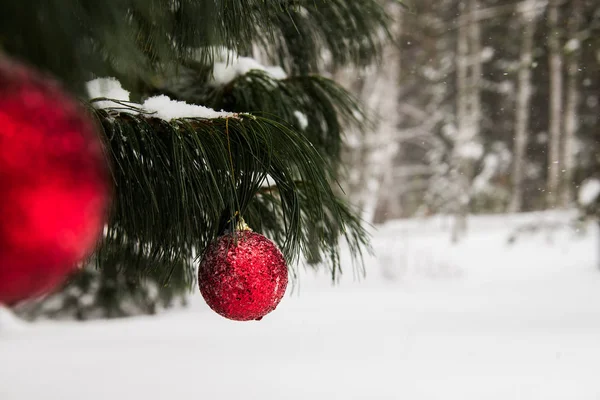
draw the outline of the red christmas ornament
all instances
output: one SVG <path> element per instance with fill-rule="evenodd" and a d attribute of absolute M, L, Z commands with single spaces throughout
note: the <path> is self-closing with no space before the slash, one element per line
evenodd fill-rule
<path fill-rule="evenodd" d="M 288 281 L 288 271 L 283 255 L 276 245 L 264 236 L 249 230 L 245 230 L 221 236 L 209 246 L 201 261 L 199 269 L 199 288 L 208 305 L 217 313 L 229 319 L 241 321 L 254 320 L 259 320 L 268 313 L 274 310 L 284 295 Z"/>
<path fill-rule="evenodd" d="M 61 89 L 56 82 L 21 64 L 0 58 L 0 193 L 2 198 L 0 202 L 0 303 L 10 304 L 45 293 L 60 284 L 94 248 L 104 226 L 110 191 L 107 166 L 102 147 L 91 120 L 81 106 Z"/>

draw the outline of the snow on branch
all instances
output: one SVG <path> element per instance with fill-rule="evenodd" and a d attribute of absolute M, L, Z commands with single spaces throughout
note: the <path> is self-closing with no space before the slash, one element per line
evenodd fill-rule
<path fill-rule="evenodd" d="M 239 118 L 239 114 L 222 111 L 216 111 L 211 108 L 174 100 L 165 95 L 154 96 L 147 99 L 141 104 L 130 102 L 130 93 L 123 89 L 119 81 L 114 78 L 97 78 L 87 83 L 88 94 L 94 107 L 98 109 L 113 109 L 123 112 L 145 114 L 168 121 L 175 119 L 186 118 L 202 118 L 206 119 L 225 118 Z"/>
<path fill-rule="evenodd" d="M 267 66 L 263 65 L 258 61 L 250 57 L 241 57 L 231 50 L 223 50 L 221 54 L 217 54 L 213 69 L 213 77 L 210 83 L 216 86 L 226 85 L 238 77 L 244 75 L 253 70 L 263 71 L 272 78 L 276 80 L 286 79 L 287 75 L 283 69 L 279 66 Z"/>
<path fill-rule="evenodd" d="M 104 98 L 116 100 L 118 101 L 129 102 L 130 98 L 130 92 L 122 88 L 121 84 L 117 79 L 110 77 L 106 78 L 97 78 L 86 83 L 88 93 L 90 100 Z M 93 106 L 100 109 L 106 108 L 115 107 L 115 102 L 108 100 L 104 100 L 102 101 L 95 101 Z"/>
<path fill-rule="evenodd" d="M 154 113 L 153 116 L 157 117 L 164 120 L 169 121 L 173 119 L 186 118 L 203 118 L 208 119 L 237 117 L 238 115 L 235 113 L 220 111 L 216 111 L 210 108 L 198 105 L 191 104 L 181 101 L 175 101 L 164 95 L 150 97 L 142 104 L 142 108 L 146 111 Z"/>

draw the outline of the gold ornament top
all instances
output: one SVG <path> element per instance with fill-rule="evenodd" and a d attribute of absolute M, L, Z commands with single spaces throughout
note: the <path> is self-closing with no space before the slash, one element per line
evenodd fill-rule
<path fill-rule="evenodd" d="M 243 217 L 240 216 L 237 223 L 236 227 L 236 231 L 240 232 L 241 231 L 252 231 L 252 230 L 245 222 L 243 218 Z"/>

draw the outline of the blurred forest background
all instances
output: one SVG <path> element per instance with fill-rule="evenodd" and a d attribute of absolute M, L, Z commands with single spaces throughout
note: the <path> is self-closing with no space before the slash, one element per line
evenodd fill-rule
<path fill-rule="evenodd" d="M 600 3 L 594 0 L 528 0 L 518 1 L 492 0 L 422 0 L 406 2 L 407 10 L 389 2 L 389 9 L 396 21 L 392 31 L 396 42 L 387 47 L 381 65 L 362 71 L 347 70 L 334 73 L 336 79 L 352 89 L 370 109 L 378 113 L 378 130 L 365 137 L 349 134 L 344 157 L 347 168 L 343 185 L 368 222 L 377 223 L 392 219 L 440 213 L 458 215 L 453 235 L 457 240 L 466 227 L 466 215 L 470 213 L 499 213 L 580 207 L 590 214 L 598 211 L 590 199 L 600 188 L 600 128 L 598 122 L 600 111 Z M 577 199 L 583 184 L 588 187 L 581 202 Z"/>

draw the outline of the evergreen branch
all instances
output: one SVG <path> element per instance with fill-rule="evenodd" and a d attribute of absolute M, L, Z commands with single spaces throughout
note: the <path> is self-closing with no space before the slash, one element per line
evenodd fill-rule
<path fill-rule="evenodd" d="M 332 171 L 306 138 L 280 123 L 260 117 L 239 119 L 177 119 L 169 122 L 147 116 L 124 113 L 110 114 L 103 110 L 95 110 L 96 115 L 103 128 L 111 160 L 116 195 L 108 229 L 96 258 L 102 269 L 106 267 L 109 251 L 113 263 L 137 270 L 139 274 L 158 276 L 164 284 L 176 277 L 188 276 L 180 268 L 192 268 L 192 254 L 201 255 L 206 246 L 222 232 L 221 220 L 225 214 L 233 227 L 238 210 L 254 230 L 267 232 L 279 245 L 291 266 L 301 254 L 310 259 L 327 261 L 335 276 L 340 270 L 338 242 L 341 234 L 349 238 L 354 257 L 360 259 L 362 249 L 351 245 L 366 246 L 367 237 L 356 218 L 331 190 Z M 261 186 L 268 175 L 277 187 L 277 195 L 262 193 Z M 115 252 L 115 248 L 128 248 L 127 252 Z"/>
<path fill-rule="evenodd" d="M 151 82 L 156 76 L 192 58 L 205 66 L 211 64 L 217 51 L 224 47 L 251 55 L 252 44 L 260 43 L 271 57 L 292 72 L 316 71 L 322 48 L 328 50 L 335 65 L 351 62 L 367 63 L 380 49 L 379 31 L 386 30 L 387 16 L 375 0 L 350 1 L 340 0 L 304 0 L 292 5 L 276 0 L 107 0 L 100 2 L 92 0 L 30 0 L 27 5 L 11 0 L 0 0 L 0 46 L 4 51 L 56 76 L 74 92 L 85 95 L 84 82 L 94 76 L 115 76 L 135 96 L 139 87 Z"/>
<path fill-rule="evenodd" d="M 263 46 L 273 63 L 284 66 L 287 71 L 295 75 L 318 71 L 324 51 L 328 56 L 333 67 L 349 64 L 367 65 L 380 55 L 383 41 L 390 38 L 388 27 L 390 20 L 380 2 L 373 0 L 350 1 L 344 0 L 299 0 L 291 2 L 284 12 L 272 12 L 268 24 L 274 28 L 265 32 L 258 30 L 252 38 Z"/>
<path fill-rule="evenodd" d="M 353 128 L 363 132 L 373 124 L 362 110 L 357 100 L 347 91 L 330 79 L 315 75 L 297 76 L 281 80 L 274 79 L 263 71 L 253 70 L 239 77 L 222 87 L 213 87 L 201 73 L 184 84 L 174 85 L 166 89 L 172 97 L 192 103 L 205 105 L 214 109 L 235 112 L 251 112 L 255 115 L 260 115 L 281 120 L 303 133 L 322 155 L 334 165 L 339 158 L 344 129 Z M 165 87 L 159 90 L 165 91 Z"/>

